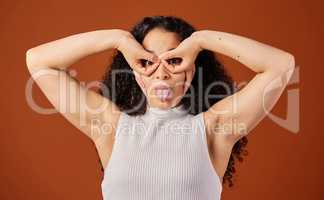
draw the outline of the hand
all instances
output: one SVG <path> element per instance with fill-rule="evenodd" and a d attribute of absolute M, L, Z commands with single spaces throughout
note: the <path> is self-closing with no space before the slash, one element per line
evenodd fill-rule
<path fill-rule="evenodd" d="M 185 88 L 185 92 L 190 87 L 195 71 L 195 65 L 194 63 L 196 58 L 198 54 L 202 49 L 199 45 L 199 42 L 195 34 L 192 34 L 191 36 L 183 40 L 175 49 L 165 52 L 158 56 L 165 65 L 170 72 L 175 73 L 184 72 L 186 73 Z M 178 65 L 173 65 L 166 62 L 166 60 L 170 60 L 175 58 L 179 58 L 182 59 L 180 64 Z"/>
<path fill-rule="evenodd" d="M 125 34 L 120 40 L 117 46 L 117 49 L 122 52 L 126 60 L 132 69 L 140 74 L 148 76 L 152 73 L 154 72 L 154 71 L 160 63 L 160 61 L 157 56 L 157 55 L 151 53 L 145 50 L 142 45 L 138 43 L 136 39 L 130 34 Z M 143 66 L 142 63 L 144 61 L 149 61 L 153 63 L 152 65 L 147 66 Z"/>
<path fill-rule="evenodd" d="M 181 64 L 174 67 L 169 68 L 170 72 L 177 73 L 189 70 L 193 68 L 194 66 L 194 62 L 198 54 L 202 49 L 199 45 L 199 43 L 197 37 L 193 36 L 194 34 L 191 35 L 191 36 L 185 39 L 174 49 L 163 53 L 158 56 L 160 59 L 164 60 L 168 60 L 172 58 L 180 58 L 182 59 Z"/>

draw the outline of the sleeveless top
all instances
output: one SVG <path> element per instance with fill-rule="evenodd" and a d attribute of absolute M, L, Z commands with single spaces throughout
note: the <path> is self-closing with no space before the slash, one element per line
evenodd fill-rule
<path fill-rule="evenodd" d="M 131 116 L 126 113 L 122 112 L 119 119 L 116 129 L 115 138 L 110 158 L 104 173 L 103 179 L 101 185 L 103 200 L 216 200 L 220 200 L 222 191 L 222 183 L 213 166 L 209 156 L 203 116 L 202 112 L 196 115 L 189 114 L 182 105 L 166 110 L 155 107 L 148 106 L 144 115 L 136 116 Z"/>

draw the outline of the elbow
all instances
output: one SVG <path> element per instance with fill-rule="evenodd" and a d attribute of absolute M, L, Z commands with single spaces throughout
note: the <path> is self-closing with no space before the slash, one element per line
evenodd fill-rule
<path fill-rule="evenodd" d="M 278 60 L 280 61 L 270 67 L 273 69 L 273 70 L 279 72 L 280 74 L 283 73 L 287 73 L 287 71 L 293 71 L 295 67 L 295 57 L 291 54 L 287 52 L 283 53 Z"/>
<path fill-rule="evenodd" d="M 36 63 L 35 65 L 36 61 L 36 56 L 33 48 L 29 49 L 26 52 L 25 56 L 27 68 L 30 69 L 34 67 L 35 67 Z"/>
<path fill-rule="evenodd" d="M 290 78 L 294 72 L 295 70 L 295 59 L 293 55 L 289 53 L 287 53 L 287 60 L 285 66 L 283 66 L 283 73 L 288 77 L 286 78 Z"/>
<path fill-rule="evenodd" d="M 292 54 L 288 53 L 287 54 L 287 65 L 286 65 L 288 69 L 292 69 L 295 68 L 295 58 Z"/>
<path fill-rule="evenodd" d="M 38 54 L 37 49 L 33 48 L 29 49 L 28 49 L 25 54 L 25 59 L 26 65 L 29 71 L 32 72 L 37 71 L 38 69 L 47 67 L 47 65 L 45 65 L 40 57 L 39 52 Z"/>

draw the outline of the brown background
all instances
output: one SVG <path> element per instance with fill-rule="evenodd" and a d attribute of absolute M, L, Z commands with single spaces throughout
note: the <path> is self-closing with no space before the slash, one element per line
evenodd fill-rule
<path fill-rule="evenodd" d="M 238 165 L 238 171 L 234 188 L 224 188 L 223 199 L 249 199 L 280 200 L 291 199 L 300 200 L 324 198 L 323 183 L 323 133 L 320 120 L 323 109 L 322 73 L 323 69 L 322 53 L 324 29 L 321 23 L 323 16 L 320 12 L 324 8 L 319 1 L 294 0 L 284 1 L 275 0 L 269 1 L 250 0 L 246 1 L 202 1 L 197 2 L 181 1 L 176 2 L 168 1 L 93 1 L 87 4 L 81 1 L 16 1 L 2 0 L 0 4 L 1 26 L 0 40 L 1 44 L 1 96 L 0 181 L 0 199 L 102 199 L 100 186 L 102 175 L 96 151 L 91 141 L 74 127 L 59 114 L 43 115 L 34 112 L 27 104 L 25 97 L 25 86 L 29 76 L 25 63 L 25 53 L 28 48 L 73 34 L 99 29 L 121 28 L 127 30 L 142 17 L 148 15 L 173 15 L 182 17 L 199 29 L 211 29 L 240 34 L 291 52 L 295 55 L 296 63 L 300 68 L 300 83 L 289 86 L 272 112 L 285 119 L 287 90 L 297 87 L 300 91 L 300 132 L 295 135 L 266 118 L 250 133 L 248 147 L 249 155 L 244 162 Z M 86 58 L 72 66 L 77 69 L 79 79 L 84 81 L 99 80 L 109 62 L 109 51 Z M 249 81 L 255 75 L 244 66 L 225 57 L 220 57 L 236 81 Z M 36 85 L 34 89 L 34 97 L 39 104 L 50 108 L 52 107 Z"/>

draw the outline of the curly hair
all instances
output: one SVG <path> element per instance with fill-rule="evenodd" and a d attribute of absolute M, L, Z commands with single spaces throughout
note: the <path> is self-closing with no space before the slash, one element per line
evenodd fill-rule
<path fill-rule="evenodd" d="M 195 61 L 196 71 L 191 84 L 191 89 L 188 89 L 186 93 L 180 102 L 190 114 L 196 115 L 201 112 L 208 110 L 208 105 L 212 105 L 228 95 L 233 94 L 234 88 L 232 79 L 225 70 L 223 65 L 218 60 L 213 52 L 205 49 L 199 52 Z M 145 113 L 147 101 L 133 74 L 129 65 L 121 52 L 117 50 L 117 52 L 107 70 L 102 78 L 102 86 L 99 90 L 99 93 L 109 99 L 117 105 L 121 111 L 127 112 L 130 115 L 141 115 Z M 138 42 L 142 45 L 144 38 L 149 31 L 155 28 L 162 28 L 167 31 L 177 33 L 180 39 L 180 42 L 196 31 L 194 27 L 179 17 L 171 16 L 152 16 L 145 17 L 132 28 L 131 33 Z M 233 175 L 235 172 L 235 160 L 243 161 L 242 155 L 246 155 L 247 151 L 244 149 L 248 141 L 245 136 L 236 142 L 232 149 L 231 155 L 229 161 L 226 171 L 223 177 L 223 184 L 228 183 L 229 187 L 233 187 Z M 204 93 L 206 93 L 207 87 L 216 81 L 225 83 L 230 92 L 222 86 L 207 88 L 210 95 L 223 96 L 218 98 L 208 98 L 205 103 L 202 103 Z M 129 72 L 131 73 L 118 73 L 121 71 Z M 108 93 L 103 91 L 104 86 Z M 198 93 L 192 91 L 203 91 Z M 138 109 L 133 109 L 136 105 Z M 115 74 L 114 71 L 120 71 Z M 198 82 L 199 75 L 200 77 Z"/>

